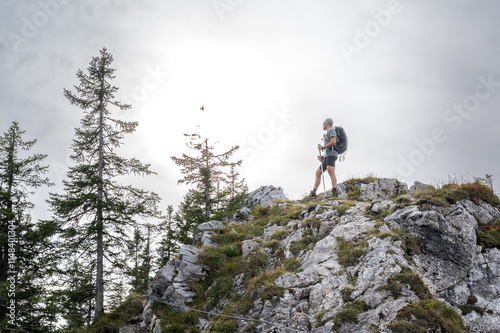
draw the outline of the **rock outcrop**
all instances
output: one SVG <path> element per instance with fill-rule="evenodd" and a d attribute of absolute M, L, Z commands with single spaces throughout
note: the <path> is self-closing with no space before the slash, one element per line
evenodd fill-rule
<path fill-rule="evenodd" d="M 372 201 L 383 200 L 408 192 L 408 188 L 406 184 L 399 181 L 395 179 L 379 179 L 367 184 L 360 184 L 360 199 Z"/>
<path fill-rule="evenodd" d="M 176 310 L 183 311 L 185 307 L 191 303 L 196 295 L 191 289 L 190 282 L 204 279 L 207 273 L 203 267 L 197 264 L 198 256 L 203 250 L 192 245 L 182 245 L 179 250 L 178 254 L 178 258 L 170 261 L 158 271 L 150 285 L 148 293 L 148 299 L 145 304 L 144 311 L 144 320 L 141 326 L 147 326 L 151 329 L 158 327 L 158 332 L 160 332 L 160 323 L 153 313 L 151 307 L 155 299 L 159 299 L 173 305 Z M 205 246 L 218 246 L 211 239 L 211 235 L 217 230 L 225 227 L 223 223 L 219 221 L 211 221 L 200 224 L 197 228 L 194 237 L 195 242 Z"/>
<path fill-rule="evenodd" d="M 288 199 L 281 187 L 275 187 L 271 185 L 269 186 L 262 186 L 248 194 L 247 203 L 248 208 L 253 208 L 259 205 L 267 205 L 276 200 L 286 200 Z"/>
<path fill-rule="evenodd" d="M 319 199 L 309 202 L 287 201 L 282 189 L 270 186 L 262 187 L 252 193 L 247 203 L 250 208 L 262 205 L 268 207 L 259 218 L 246 221 L 262 231 L 249 234 L 238 232 L 241 223 L 211 221 L 199 226 L 195 236 L 196 243 L 203 247 L 182 245 L 177 258 L 160 269 L 150 287 L 149 295 L 180 306 L 189 305 L 196 296 L 189 283 L 211 278 L 210 267 L 203 266 L 197 261 L 200 253 L 210 246 L 218 246 L 210 238 L 215 231 L 229 225 L 228 238 L 235 242 L 220 248 L 222 255 L 227 252 L 228 263 L 236 255 L 233 248 L 239 247 L 239 270 L 228 264 L 227 276 L 218 277 L 209 289 L 221 291 L 212 310 L 220 314 L 230 308 L 230 314 L 248 318 L 235 321 L 233 332 L 260 332 L 260 326 L 247 319 L 261 319 L 267 322 L 266 332 L 288 332 L 284 327 L 306 332 L 404 332 L 411 327 L 413 320 L 423 313 L 434 320 L 427 329 L 443 332 L 500 332 L 500 250 L 495 247 L 485 248 L 478 244 L 479 225 L 491 223 L 500 218 L 500 209 L 482 201 L 461 200 L 443 207 L 428 205 L 422 207 L 412 195 L 427 188 L 426 184 L 415 183 L 408 194 L 408 185 L 392 179 L 379 179 L 367 184 L 357 184 L 359 190 L 357 200 Z M 216 316 L 199 318 L 198 330 L 205 333 L 220 324 Z M 157 320 L 151 309 L 152 301 L 148 301 L 144 313 L 144 325 L 150 325 Z M 261 273 L 251 270 L 253 265 L 260 265 Z M 276 199 L 282 200 L 280 204 L 270 204 Z M 207 297 L 209 290 L 197 297 Z M 221 287 L 223 282 L 229 283 L 226 288 Z"/>

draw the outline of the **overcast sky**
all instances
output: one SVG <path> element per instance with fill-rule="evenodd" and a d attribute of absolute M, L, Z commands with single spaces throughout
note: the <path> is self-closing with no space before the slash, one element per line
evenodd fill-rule
<path fill-rule="evenodd" d="M 241 145 L 238 157 L 244 160 L 240 172 L 252 191 L 261 185 L 282 186 L 289 197 L 296 199 L 311 191 L 316 166 L 316 147 L 322 136 L 322 121 L 328 117 L 344 127 L 349 137 L 349 148 L 346 161 L 336 164 L 339 181 L 355 176 L 395 177 L 411 185 L 416 180 L 436 185 L 450 178 L 470 178 L 493 174 L 495 190 L 500 191 L 499 121 L 500 87 L 500 2 L 491 0 L 478 1 L 448 0 L 444 1 L 314 0 L 242 0 L 86 1 L 50 0 L 32 1 L 0 0 L 0 132 L 4 133 L 13 121 L 18 121 L 27 139 L 39 139 L 33 151 L 47 154 L 51 180 L 57 184 L 49 191 L 61 193 L 61 182 L 70 164 L 70 144 L 83 113 L 64 98 L 62 88 L 71 89 L 77 82 L 76 71 L 86 69 L 92 57 L 104 46 L 113 54 L 119 101 L 132 104 L 132 110 L 112 110 L 117 118 L 140 121 L 137 132 L 128 138 L 121 154 L 150 163 L 157 176 L 131 179 L 134 185 L 156 192 L 162 197 L 162 210 L 171 203 L 176 208 L 188 188 L 176 185 L 181 173 L 170 157 L 187 152 L 182 133 L 200 132 L 216 144 L 216 151 L 224 151 L 235 145 Z M 46 189 L 40 189 L 35 200 L 40 210 L 45 209 Z"/>

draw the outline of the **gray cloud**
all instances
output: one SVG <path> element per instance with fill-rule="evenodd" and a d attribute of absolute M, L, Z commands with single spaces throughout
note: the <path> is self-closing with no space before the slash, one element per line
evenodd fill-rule
<path fill-rule="evenodd" d="M 498 14 L 500 3 L 492 0 L 475 3 L 468 1 L 399 1 L 397 12 L 379 22 L 376 18 L 390 9 L 391 1 L 271 1 L 141 1 L 4 1 L 0 3 L 0 94 L 1 108 L 0 131 L 5 131 L 13 120 L 17 120 L 30 138 L 39 138 L 37 150 L 49 154 L 48 163 L 54 166 L 51 176 L 58 178 L 68 164 L 69 146 L 82 113 L 65 100 L 61 90 L 76 84 L 76 70 L 85 68 L 101 47 L 106 46 L 115 57 L 116 83 L 121 89 L 118 98 L 133 105 L 133 110 L 118 116 L 141 121 L 138 133 L 127 141 L 127 152 L 134 152 L 145 162 L 150 162 L 159 175 L 150 179 L 140 179 L 141 185 L 162 195 L 165 205 L 178 203 L 186 189 L 175 185 L 180 173 L 168 157 L 184 150 L 181 132 L 196 129 L 188 121 L 198 104 L 206 104 L 207 118 L 201 126 L 220 140 L 221 148 L 247 141 L 269 127 L 274 109 L 286 107 L 295 117 L 255 154 L 255 158 L 244 162 L 242 173 L 252 189 L 264 183 L 280 185 L 294 197 L 305 194 L 312 186 L 316 152 L 314 148 L 322 135 L 320 124 L 327 115 L 348 130 L 351 147 L 346 161 L 337 165 L 339 179 L 373 173 L 379 176 L 397 176 L 411 183 L 415 180 L 435 182 L 456 174 L 473 176 L 493 175 L 499 191 L 500 168 L 497 145 L 500 141 L 497 106 L 500 101 L 500 86 L 462 120 L 456 129 L 443 117 L 448 110 L 474 94 L 482 76 L 500 83 Z M 150 72 L 156 68 L 168 73 L 138 101 L 137 95 Z M 426 154 L 416 142 L 427 142 L 436 128 L 442 128 L 447 138 Z M 423 160 L 404 176 L 397 172 L 402 161 L 423 154 Z M 358 48 L 355 43 L 358 32 L 371 34 L 368 45 Z M 358 49 L 348 61 L 341 47 L 344 42 Z M 251 73 L 262 75 L 262 80 L 248 83 Z M 181 63 L 188 56 L 192 65 Z M 216 5 L 227 4 L 223 12 Z M 60 183 L 53 191 L 60 191 Z M 40 194 L 39 205 L 44 205 Z M 251 51 L 252 57 L 243 57 Z"/>

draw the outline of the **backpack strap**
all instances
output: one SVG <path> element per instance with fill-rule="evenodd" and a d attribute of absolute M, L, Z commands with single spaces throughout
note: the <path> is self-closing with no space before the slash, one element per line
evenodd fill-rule
<path fill-rule="evenodd" d="M 330 131 L 327 131 L 326 136 L 328 142 L 332 141 L 331 140 L 331 136 L 329 136 L 328 132 Z M 335 145 L 334 145 L 330 147 L 325 150 L 334 151 L 334 149 Z M 333 129 L 335 128 L 333 127 L 332 127 Z"/>

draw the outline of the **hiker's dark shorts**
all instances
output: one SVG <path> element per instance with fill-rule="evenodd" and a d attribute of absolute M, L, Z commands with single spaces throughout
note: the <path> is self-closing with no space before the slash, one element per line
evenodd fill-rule
<path fill-rule="evenodd" d="M 327 157 L 323 159 L 322 166 L 319 167 L 320 169 L 323 168 L 323 172 L 326 171 L 327 171 L 327 165 L 334 167 L 335 167 L 335 161 L 336 161 L 338 157 L 336 156 L 327 156 Z"/>

